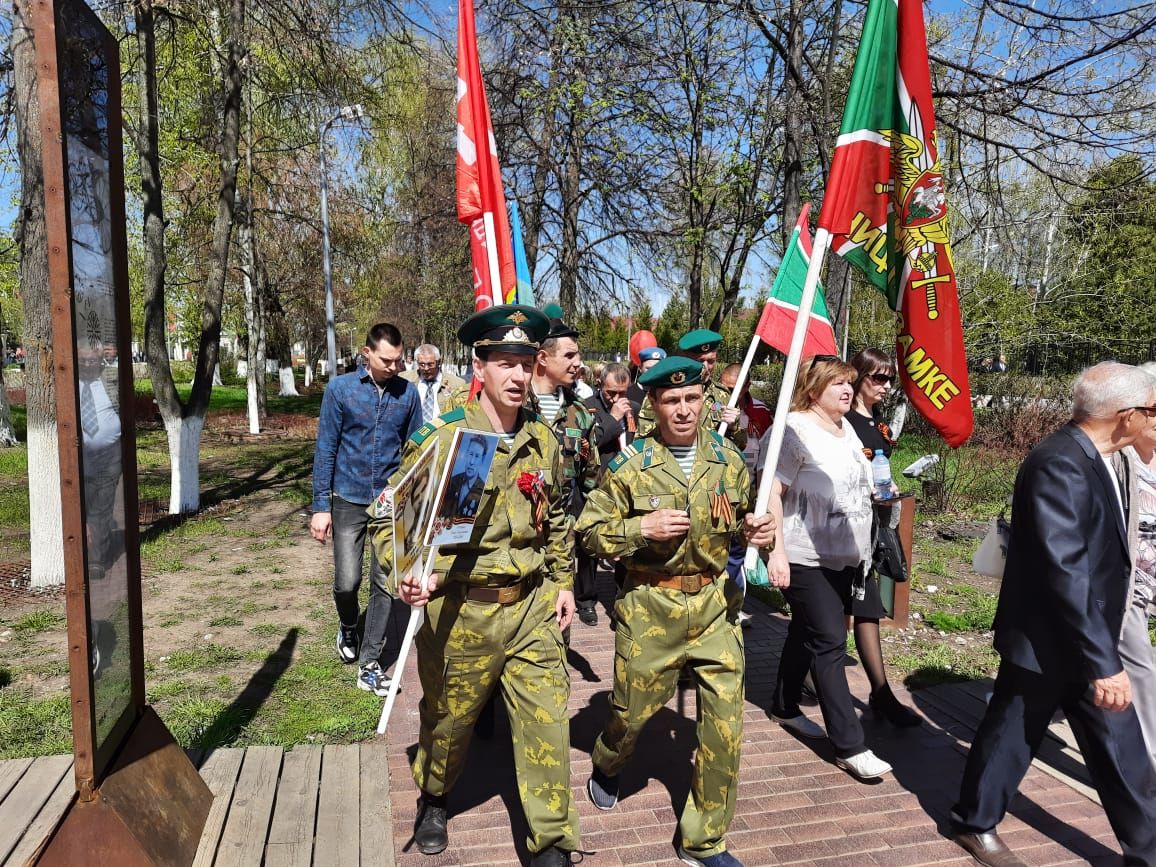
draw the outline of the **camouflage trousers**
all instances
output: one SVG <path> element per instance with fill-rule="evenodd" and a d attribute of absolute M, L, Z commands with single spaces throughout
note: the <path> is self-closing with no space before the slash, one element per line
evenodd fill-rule
<path fill-rule="evenodd" d="M 547 581 L 516 604 L 505 605 L 466 601 L 462 583 L 450 583 L 443 594 L 428 602 L 425 620 L 415 639 L 421 685 L 419 748 L 411 770 L 418 787 L 434 796 L 449 793 L 461 774 L 477 717 L 496 685 L 500 687 L 510 722 L 519 794 L 530 831 L 527 847 L 533 853 L 554 845 L 569 851 L 579 850 L 577 819 L 570 784 L 568 699 L 570 687 L 561 635 L 555 620 L 554 606 L 559 590 Z"/>
<path fill-rule="evenodd" d="M 643 726 L 674 695 L 679 671 L 685 665 L 693 672 L 698 703 L 697 726 L 698 746 L 691 789 L 679 822 L 682 845 L 690 853 L 705 857 L 725 850 L 724 838 L 735 811 L 743 718 L 745 658 L 736 613 L 724 597 L 725 576 L 695 594 L 632 584 L 629 578 L 615 605 L 617 627 L 610 720 L 596 742 L 592 757 L 594 765 L 609 775 L 617 775 L 629 760 Z"/>

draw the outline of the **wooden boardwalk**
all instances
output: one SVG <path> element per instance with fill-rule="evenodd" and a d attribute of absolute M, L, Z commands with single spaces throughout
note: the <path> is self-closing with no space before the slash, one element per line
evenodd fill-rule
<path fill-rule="evenodd" d="M 195 867 L 347 867 L 351 865 L 393 867 L 394 847 L 385 749 L 383 744 L 328 746 L 298 746 L 288 750 L 270 746 L 215 750 L 206 759 L 199 770 L 215 797 L 194 863 Z M 0 762 L 0 865 L 24 866 L 57 823 L 73 797 L 72 761 L 70 755 Z"/>

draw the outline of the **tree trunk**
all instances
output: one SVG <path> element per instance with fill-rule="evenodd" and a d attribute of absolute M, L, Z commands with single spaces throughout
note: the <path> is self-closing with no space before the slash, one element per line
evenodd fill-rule
<path fill-rule="evenodd" d="M 231 0 L 226 60 L 223 78 L 224 107 L 220 147 L 221 176 L 212 234 L 210 270 L 204 287 L 201 326 L 192 389 L 187 404 L 183 404 L 176 393 L 165 345 L 164 231 L 159 160 L 154 19 L 151 3 L 146 0 L 136 6 L 134 13 L 139 51 L 141 112 L 138 145 L 144 194 L 146 297 L 145 339 L 154 392 L 168 436 L 171 470 L 169 512 L 175 514 L 194 512 L 199 508 L 199 461 L 200 443 L 214 381 L 219 375 L 221 312 L 234 222 L 245 45 L 245 0 Z"/>
<path fill-rule="evenodd" d="M 783 166 L 783 216 L 781 227 L 783 250 L 786 250 L 801 209 L 801 187 L 803 171 L 802 156 L 803 115 L 805 94 L 802 84 L 803 42 L 803 0 L 791 0 L 788 21 L 785 100 Z"/>
<path fill-rule="evenodd" d="M 53 369 L 52 339 L 41 149 L 40 122 L 36 82 L 35 46 L 29 11 L 22 0 L 14 2 L 11 45 L 18 156 L 21 164 L 21 203 L 15 234 L 20 252 L 19 276 L 25 315 L 23 333 L 26 356 L 24 375 L 26 388 L 29 512 L 38 518 L 30 521 L 31 587 L 57 586 L 64 583 L 63 538 L 60 528 L 61 503 L 60 476 Z"/>
<path fill-rule="evenodd" d="M 168 442 L 171 465 L 170 500 L 169 509 L 170 514 L 182 514 L 196 512 L 199 508 L 199 455 L 205 416 L 190 415 L 182 418 L 164 419 Z"/>
<path fill-rule="evenodd" d="M 238 229 L 240 246 L 243 260 L 242 269 L 247 336 L 246 347 L 246 386 L 249 432 L 254 435 L 260 432 L 259 382 L 264 376 L 263 367 L 257 359 L 258 325 L 257 297 L 259 293 L 256 279 L 251 218 L 251 202 L 246 202 L 242 210 Z"/>

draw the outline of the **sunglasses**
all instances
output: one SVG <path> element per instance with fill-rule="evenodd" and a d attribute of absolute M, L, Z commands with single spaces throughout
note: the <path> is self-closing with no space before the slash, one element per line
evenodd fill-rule
<path fill-rule="evenodd" d="M 840 362 L 841 360 L 838 356 L 825 354 L 823 355 L 816 355 L 811 358 L 808 370 L 812 369 L 817 364 L 821 362 Z"/>
<path fill-rule="evenodd" d="M 881 373 L 874 373 L 868 374 L 864 377 L 879 385 L 890 384 L 894 383 L 894 376 L 889 374 Z"/>
<path fill-rule="evenodd" d="M 1152 418 L 1156 417 L 1156 406 L 1134 406 L 1132 407 L 1128 407 L 1118 410 L 1118 414 L 1128 412 L 1134 410 L 1141 413 L 1148 418 Z"/>

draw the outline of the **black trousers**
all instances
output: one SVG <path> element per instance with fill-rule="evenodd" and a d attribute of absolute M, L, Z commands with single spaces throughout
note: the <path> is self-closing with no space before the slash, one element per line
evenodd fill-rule
<path fill-rule="evenodd" d="M 961 831 L 988 832 L 999 824 L 1040 745 L 1057 706 L 1065 712 L 1110 823 L 1122 847 L 1125 864 L 1156 867 L 1156 776 L 1147 753 L 1134 707 L 1121 712 L 1106 711 L 1094 705 L 1092 687 L 1086 682 L 1058 681 L 1005 662 L 1001 662 L 992 697 L 968 755 L 959 800 L 952 813 L 952 821 Z"/>
<path fill-rule="evenodd" d="M 866 750 L 863 730 L 853 705 L 846 676 L 845 665 L 847 634 L 845 617 L 856 567 L 839 570 L 790 564 L 790 586 L 782 590 L 791 607 L 791 619 L 779 667 L 773 702 L 773 715 L 782 718 L 797 716 L 806 672 L 811 671 L 828 737 L 840 758 L 847 758 Z"/>
<path fill-rule="evenodd" d="M 586 552 L 579 543 L 576 547 L 575 597 L 576 604 L 580 607 L 594 607 L 597 601 L 595 587 L 595 582 L 597 559 Z"/>

